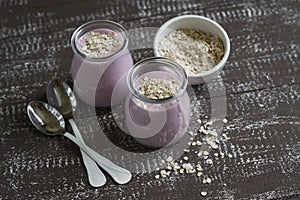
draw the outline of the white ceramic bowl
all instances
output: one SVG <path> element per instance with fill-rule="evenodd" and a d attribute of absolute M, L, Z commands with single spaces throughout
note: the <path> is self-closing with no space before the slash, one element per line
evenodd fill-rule
<path fill-rule="evenodd" d="M 194 15 L 182 15 L 184 16 L 179 16 L 171 19 L 163 24 L 159 29 L 156 34 L 154 40 L 154 52 L 155 56 L 160 56 L 158 50 L 158 46 L 161 40 L 165 37 L 172 31 L 178 29 L 198 29 L 205 32 L 210 33 L 217 36 L 221 39 L 223 43 L 225 48 L 225 52 L 223 57 L 219 63 L 211 69 L 207 71 L 195 74 L 188 75 L 189 84 L 194 85 L 203 83 L 208 82 L 213 78 L 218 75 L 224 66 L 229 56 L 230 50 L 230 41 L 228 36 L 226 32 L 219 24 L 212 20 L 208 18 L 202 16 Z"/>

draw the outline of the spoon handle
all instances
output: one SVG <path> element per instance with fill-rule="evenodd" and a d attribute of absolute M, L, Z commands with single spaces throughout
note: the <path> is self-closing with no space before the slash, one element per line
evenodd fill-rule
<path fill-rule="evenodd" d="M 100 187 L 104 185 L 105 185 L 106 181 L 107 181 L 105 176 L 97 165 L 94 160 L 89 157 L 85 152 L 81 150 L 82 158 L 88 175 L 88 179 L 91 186 L 96 187 Z"/>
<path fill-rule="evenodd" d="M 69 133 L 67 132 L 63 135 L 65 136 L 71 140 L 76 144 L 92 158 L 93 158 L 95 162 L 111 175 L 111 176 L 116 182 L 120 184 L 124 184 L 130 181 L 132 177 L 132 175 L 128 170 L 121 167 L 115 164 L 106 158 L 102 156 L 92 149 L 83 143 L 72 135 Z"/>
<path fill-rule="evenodd" d="M 96 161 L 105 171 L 111 175 L 111 176 L 117 183 L 122 184 L 128 183 L 131 179 L 132 178 L 132 174 L 128 170 L 117 165 L 111 161 L 106 158 L 102 156 L 92 149 L 90 147 L 86 146 L 87 149 L 90 153 L 92 155 L 99 161 L 100 161 L 100 163 Z"/>
<path fill-rule="evenodd" d="M 76 137 L 77 139 L 78 137 L 81 141 L 81 142 L 85 144 L 85 143 L 81 135 L 80 131 L 79 131 L 77 126 L 73 119 L 69 119 L 69 122 L 73 130 Z"/>
<path fill-rule="evenodd" d="M 80 151 L 82 155 L 83 162 L 87 171 L 88 177 L 89 182 L 91 186 L 95 187 L 99 187 L 103 186 L 106 182 L 106 178 L 100 169 L 97 165 L 95 161 L 88 156 L 81 148 Z M 83 139 L 73 119 L 70 119 L 69 121 L 71 125 L 75 135 L 82 143 L 84 143 Z"/>

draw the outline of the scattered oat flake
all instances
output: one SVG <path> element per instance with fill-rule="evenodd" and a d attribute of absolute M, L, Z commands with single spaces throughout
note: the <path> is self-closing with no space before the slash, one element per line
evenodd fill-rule
<path fill-rule="evenodd" d="M 167 162 L 171 162 L 173 159 L 170 155 L 166 160 Z"/>
<path fill-rule="evenodd" d="M 207 183 L 211 183 L 212 182 L 211 178 L 208 177 L 206 180 Z"/>
<path fill-rule="evenodd" d="M 208 159 L 207 158 L 206 163 L 212 165 L 213 163 L 212 159 Z"/>
<path fill-rule="evenodd" d="M 170 175 L 170 171 L 162 170 L 160 172 L 160 176 L 163 178 L 165 178 Z"/>
<path fill-rule="evenodd" d="M 172 167 L 169 165 L 168 164 L 165 168 L 165 169 L 170 170 L 172 170 Z"/>
<path fill-rule="evenodd" d="M 227 123 L 229 121 L 227 119 L 223 119 L 223 123 Z"/>
<path fill-rule="evenodd" d="M 228 157 L 231 158 L 234 156 L 232 154 L 228 154 Z"/>
<path fill-rule="evenodd" d="M 181 166 L 186 170 L 186 173 L 195 173 L 195 169 L 193 167 L 190 163 L 185 163 Z"/>
<path fill-rule="evenodd" d="M 199 128 L 198 132 L 203 133 L 206 131 L 203 126 L 200 126 L 200 130 Z"/>
<path fill-rule="evenodd" d="M 203 171 L 203 169 L 200 164 L 197 164 L 196 166 L 196 170 L 199 171 Z"/>
<path fill-rule="evenodd" d="M 185 154 L 186 153 L 189 153 L 191 151 L 188 149 L 184 149 Z"/>
<path fill-rule="evenodd" d="M 201 194 L 202 196 L 206 196 L 207 194 L 207 192 L 206 191 L 202 191 Z"/>

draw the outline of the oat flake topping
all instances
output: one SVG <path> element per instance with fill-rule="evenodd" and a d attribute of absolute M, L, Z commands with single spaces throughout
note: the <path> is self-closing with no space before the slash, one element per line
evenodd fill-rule
<path fill-rule="evenodd" d="M 146 76 L 145 76 L 141 81 L 137 89 L 139 93 L 140 93 L 146 97 L 152 99 L 164 99 L 172 96 L 178 91 L 179 87 L 178 83 L 177 85 L 174 79 L 170 79 L 150 78 Z"/>
<path fill-rule="evenodd" d="M 120 45 L 120 41 L 115 37 L 116 33 L 116 32 L 105 33 L 101 32 L 97 32 L 91 31 L 85 37 L 83 46 L 81 47 L 81 51 L 86 55 L 93 58 L 98 58 L 107 56 L 112 53 L 118 50 L 118 49 Z"/>

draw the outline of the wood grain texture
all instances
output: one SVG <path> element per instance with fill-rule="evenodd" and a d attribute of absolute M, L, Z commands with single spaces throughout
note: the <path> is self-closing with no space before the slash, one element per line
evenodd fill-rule
<path fill-rule="evenodd" d="M 111 1 L 99 0 L 84 1 L 58 0 L 49 1 L 31 0 L 0 0 L 0 123 L 0 199 L 198 199 L 202 199 L 199 192 L 208 191 L 207 199 L 300 199 L 300 79 L 299 64 L 300 0 L 239 1 L 209 0 L 200 1 L 192 0 L 177 1 L 173 0 L 141 0 L 131 1 L 115 0 Z M 63 137 L 44 137 L 30 123 L 26 114 L 26 104 L 33 99 L 46 101 L 45 89 L 48 82 L 55 75 L 66 80 L 70 79 L 70 65 L 73 53 L 70 47 L 70 37 L 75 28 L 88 21 L 98 19 L 109 19 L 119 22 L 128 29 L 143 27 L 158 27 L 168 19 L 181 14 L 197 14 L 206 16 L 220 23 L 228 32 L 232 46 L 230 57 L 221 75 L 210 83 L 193 87 L 197 97 L 192 112 L 201 118 L 211 114 L 211 101 L 225 98 L 218 91 L 222 82 L 226 87 L 227 114 L 228 123 L 221 129 L 226 136 L 221 141 L 220 148 L 215 152 L 223 152 L 224 156 L 213 158 L 214 165 L 205 167 L 205 173 L 214 180 L 211 184 L 202 185 L 202 179 L 193 174 L 180 175 L 158 180 L 153 178 L 158 172 L 134 174 L 133 179 L 130 183 L 122 186 L 115 184 L 110 177 L 104 187 L 95 189 L 89 186 L 78 148 Z M 93 124 L 97 122 L 111 141 L 129 151 L 142 151 L 147 149 L 139 145 L 121 131 L 114 122 L 110 109 L 97 109 L 97 119 L 90 118 L 79 110 L 83 117 L 77 122 L 87 142 L 97 147 L 97 130 Z M 134 59 L 138 60 L 153 55 L 153 50 L 145 48 L 133 52 Z M 106 157 L 124 164 L 122 156 L 108 153 Z M 192 152 L 188 154 L 192 161 L 204 162 L 192 153 L 196 148 L 191 146 Z M 136 165 L 141 171 L 148 169 L 146 164 L 142 166 Z M 189 129 L 196 131 L 198 127 L 194 122 Z M 215 95 L 210 95 L 209 91 L 217 91 Z M 228 158 L 228 154 L 232 154 L 234 158 Z M 159 162 L 158 158 L 149 161 Z M 198 138 L 203 138 L 199 133 Z M 144 37 L 151 40 L 149 36 Z"/>

